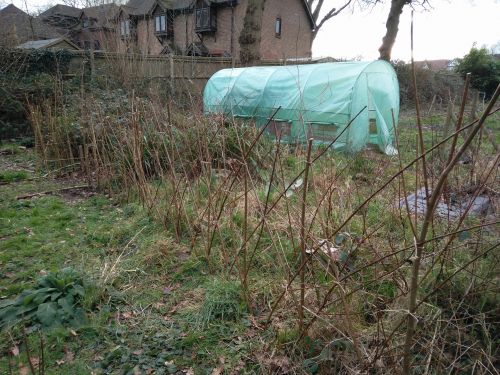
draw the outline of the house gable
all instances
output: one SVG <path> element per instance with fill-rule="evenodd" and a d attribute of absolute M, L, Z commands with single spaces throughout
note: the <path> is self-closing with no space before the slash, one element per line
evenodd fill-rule
<path fill-rule="evenodd" d="M 0 10 L 0 45 L 12 46 L 13 47 L 29 40 L 48 39 L 60 37 L 62 35 L 55 28 L 42 22 L 39 18 L 34 18 L 15 6 L 11 4 Z"/>
<path fill-rule="evenodd" d="M 162 44 L 165 40 L 173 38 L 174 34 L 174 15 L 173 10 L 160 3 L 162 2 L 155 2 L 149 13 L 149 14 L 153 21 L 155 35 Z"/>

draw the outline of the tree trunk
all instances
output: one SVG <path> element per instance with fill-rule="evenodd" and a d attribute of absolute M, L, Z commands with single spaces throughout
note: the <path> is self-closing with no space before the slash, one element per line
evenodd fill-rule
<path fill-rule="evenodd" d="M 265 0 L 248 0 L 248 3 L 244 20 L 244 25 L 239 37 L 240 51 L 240 59 L 243 64 L 249 64 L 260 60 L 260 52 L 261 32 L 263 12 L 265 3 Z"/>
<path fill-rule="evenodd" d="M 390 11 L 387 19 L 386 26 L 386 33 L 383 39 L 382 44 L 379 49 L 379 59 L 383 60 L 390 61 L 392 49 L 395 42 L 398 31 L 398 27 L 400 18 L 403 8 L 408 2 L 407 0 L 391 0 L 391 6 Z"/>

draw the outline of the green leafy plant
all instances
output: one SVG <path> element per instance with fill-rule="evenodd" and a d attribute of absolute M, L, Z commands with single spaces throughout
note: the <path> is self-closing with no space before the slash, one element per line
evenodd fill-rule
<path fill-rule="evenodd" d="M 85 313 L 82 307 L 82 302 L 85 295 L 85 289 L 83 280 L 77 272 L 70 268 L 65 268 L 57 272 L 48 274 L 38 279 L 35 288 L 25 290 L 15 299 L 3 301 L 0 305 L 0 328 L 5 329 L 13 326 L 19 323 L 24 322 L 31 324 L 38 324 L 43 328 L 48 328 L 65 325 L 68 326 L 80 326 L 86 322 L 86 318 Z"/>

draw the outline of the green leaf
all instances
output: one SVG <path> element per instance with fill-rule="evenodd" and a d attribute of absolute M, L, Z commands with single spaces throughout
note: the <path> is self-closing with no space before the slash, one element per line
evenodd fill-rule
<path fill-rule="evenodd" d="M 47 287 L 43 288 L 40 288 L 32 291 L 31 290 L 32 294 L 49 293 L 56 290 L 55 288 Z"/>
<path fill-rule="evenodd" d="M 17 312 L 15 307 L 11 307 L 9 308 L 5 308 L 0 311 L 0 327 L 6 326 L 7 325 L 18 320 L 17 316 Z"/>
<path fill-rule="evenodd" d="M 86 324 L 87 322 L 87 318 L 83 309 L 81 308 L 79 308 L 74 311 L 73 318 L 70 322 L 71 325 L 75 327 L 80 327 Z"/>
<path fill-rule="evenodd" d="M 73 297 L 70 295 L 67 296 L 63 298 L 61 298 L 57 301 L 58 305 L 62 308 L 64 312 L 71 316 L 74 314 L 73 301 Z"/>
<path fill-rule="evenodd" d="M 39 305 L 44 302 L 52 296 L 49 294 L 43 293 L 39 293 L 41 294 L 37 294 L 34 299 L 33 302 L 35 305 Z"/>
<path fill-rule="evenodd" d="M 470 238 L 471 238 L 471 236 L 469 232 L 470 231 L 462 231 L 464 232 L 460 232 L 458 237 L 460 241 L 464 241 Z"/>
<path fill-rule="evenodd" d="M 54 323 L 57 311 L 57 304 L 53 302 L 45 302 L 47 303 L 40 304 L 37 311 L 36 315 L 40 322 L 45 326 L 50 326 Z"/>
<path fill-rule="evenodd" d="M 81 285 L 75 284 L 71 291 L 71 294 L 73 294 L 73 296 L 77 296 L 78 295 L 82 297 L 85 295 L 85 291 L 83 287 Z"/>
<path fill-rule="evenodd" d="M 61 292 L 58 292 L 51 294 L 51 301 L 56 301 L 62 294 Z"/>
<path fill-rule="evenodd" d="M 25 296 L 24 297 L 22 300 L 22 304 L 25 306 L 29 305 L 34 299 L 36 295 L 34 294 L 29 294 Z"/>
<path fill-rule="evenodd" d="M 335 244 L 339 246 L 342 245 L 346 238 L 345 235 L 341 234 L 337 234 L 335 237 Z"/>
<path fill-rule="evenodd" d="M 16 307 L 16 314 L 19 316 L 26 314 L 33 311 L 37 309 L 37 305 L 28 305 L 26 306 L 22 306 Z"/>
<path fill-rule="evenodd" d="M 15 304 L 15 301 L 13 300 L 5 300 L 0 303 L 0 309 L 3 309 L 7 307 Z"/>

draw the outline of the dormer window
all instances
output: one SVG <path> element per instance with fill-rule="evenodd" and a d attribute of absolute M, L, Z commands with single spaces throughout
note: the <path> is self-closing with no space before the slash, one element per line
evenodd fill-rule
<path fill-rule="evenodd" d="M 157 5 L 152 12 L 152 20 L 154 31 L 156 37 L 162 44 L 168 39 L 173 38 L 174 32 L 174 20 L 173 11 L 167 9 L 163 9 L 161 6 Z"/>
<path fill-rule="evenodd" d="M 167 18 L 165 14 L 163 14 L 155 16 L 155 32 L 158 34 L 163 34 L 167 32 Z"/>
<path fill-rule="evenodd" d="M 84 19 L 83 17 L 83 28 L 88 28 L 89 26 L 89 20 L 86 16 Z"/>
<path fill-rule="evenodd" d="M 196 8 L 195 17 L 196 18 L 195 31 L 199 33 L 206 32 L 214 32 L 217 30 L 217 26 L 216 9 L 212 7 L 204 5 L 204 6 Z"/>
<path fill-rule="evenodd" d="M 120 34 L 122 37 L 126 37 L 130 36 L 130 20 L 126 19 L 128 20 L 122 20 L 120 23 Z"/>

